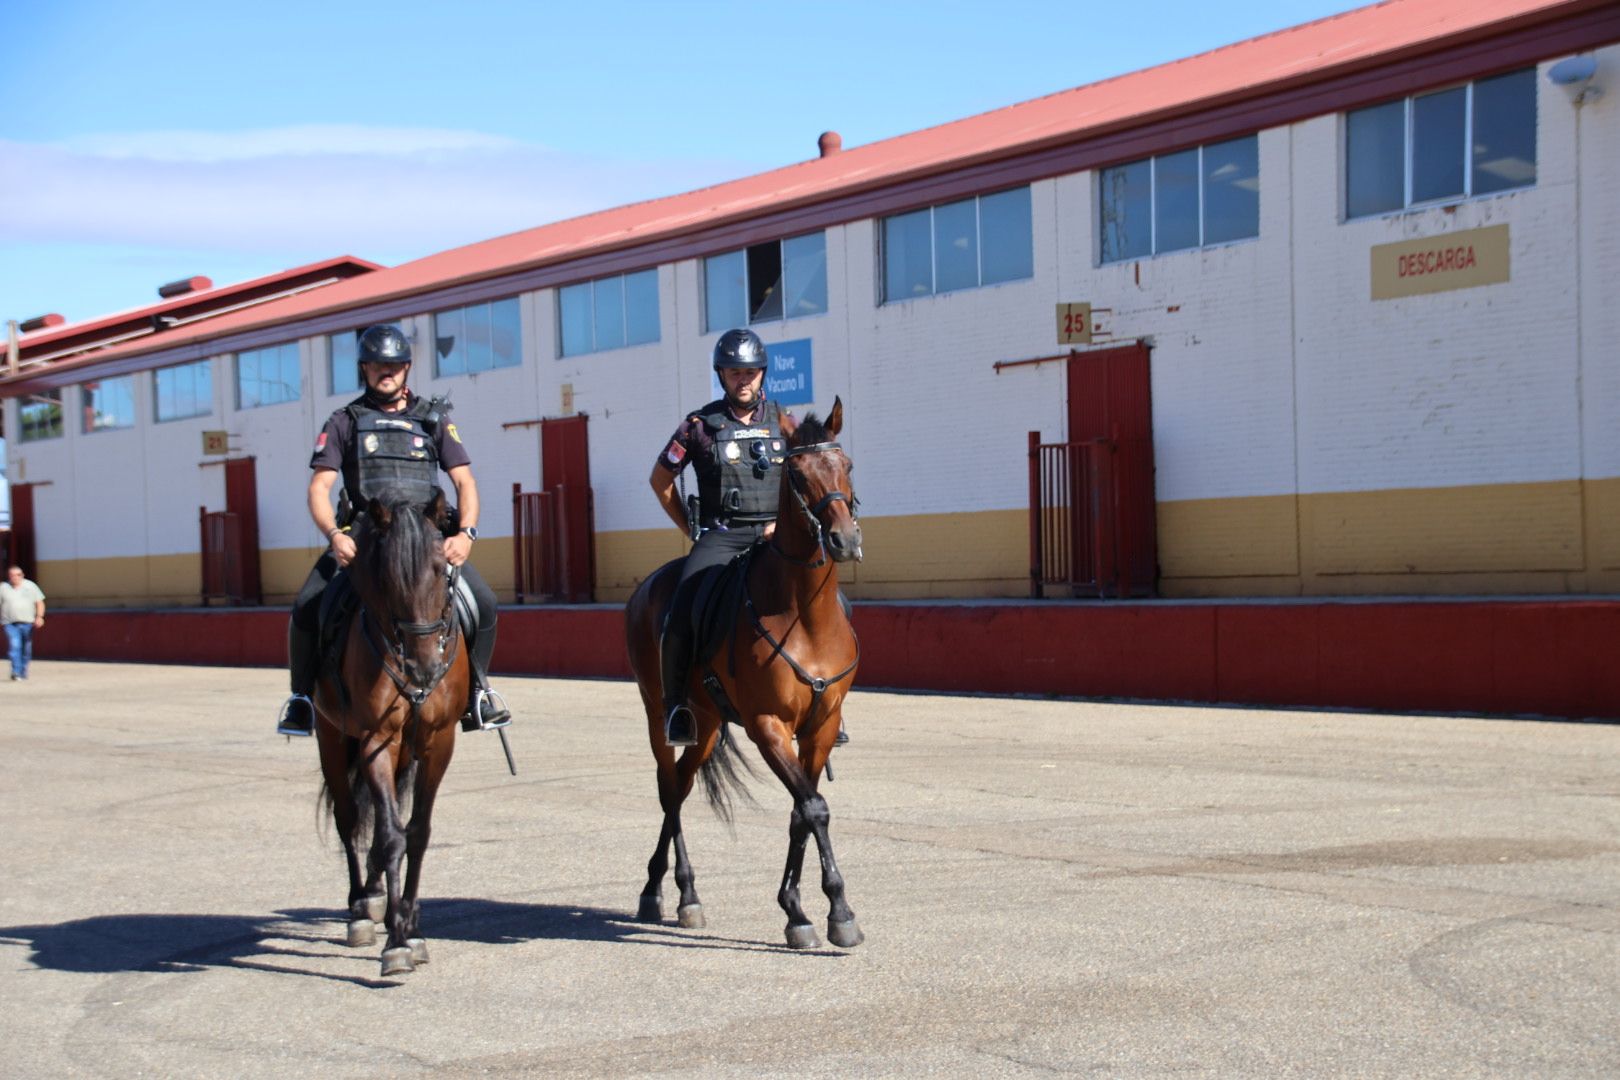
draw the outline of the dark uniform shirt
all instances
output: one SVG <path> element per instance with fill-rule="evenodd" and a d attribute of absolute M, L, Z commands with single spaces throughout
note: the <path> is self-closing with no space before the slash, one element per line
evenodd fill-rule
<path fill-rule="evenodd" d="M 317 439 L 310 463 L 310 469 L 328 469 L 341 472 L 345 461 L 353 461 L 355 454 L 355 432 L 353 419 L 345 406 L 331 414 Z M 471 459 L 461 442 L 454 422 L 439 424 L 435 434 L 434 443 L 440 465 L 446 472 L 458 466 L 471 464 Z M 419 398 L 414 393 L 409 395 L 407 408 L 415 405 Z"/>
<path fill-rule="evenodd" d="M 718 486 L 721 479 L 721 470 L 714 451 L 715 440 L 713 434 L 697 413 L 691 413 L 683 420 L 658 458 L 658 463 L 677 475 L 689 464 L 693 465 L 700 486 L 707 484 Z M 779 408 L 779 423 L 784 433 L 790 435 L 797 427 L 797 420 L 789 410 Z M 758 406 L 754 415 L 758 417 Z"/>

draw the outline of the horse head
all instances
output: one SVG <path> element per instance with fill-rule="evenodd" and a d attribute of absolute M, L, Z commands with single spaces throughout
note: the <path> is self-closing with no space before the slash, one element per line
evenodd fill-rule
<path fill-rule="evenodd" d="M 856 514 L 858 504 L 851 481 L 852 463 L 836 439 L 842 428 L 842 398 L 835 398 L 835 402 L 824 422 L 811 413 L 801 422 L 791 438 L 786 456 L 784 484 L 802 512 L 803 524 L 812 541 L 823 548 L 837 562 L 862 559 L 861 529 Z"/>
<path fill-rule="evenodd" d="M 449 570 L 443 548 L 443 532 L 448 515 L 443 492 L 439 489 L 424 509 L 407 499 L 388 496 L 369 500 L 357 538 L 357 554 L 349 570 L 368 619 L 367 639 L 381 658 L 391 659 L 398 670 L 388 670 L 400 691 L 419 703 L 441 681 L 454 660 L 457 632 Z"/>

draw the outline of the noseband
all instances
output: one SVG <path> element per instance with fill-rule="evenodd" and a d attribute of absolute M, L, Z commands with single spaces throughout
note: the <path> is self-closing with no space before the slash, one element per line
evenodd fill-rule
<path fill-rule="evenodd" d="M 858 521 L 859 500 L 852 493 L 847 495 L 841 490 L 830 490 L 811 507 L 800 488 L 799 474 L 789 468 L 788 472 L 790 489 L 807 521 L 809 530 L 818 550 L 818 561 L 806 565 L 819 566 L 825 563 L 827 557 L 823 541 L 824 529 L 819 516 L 832 502 L 841 501 L 849 504 L 852 518 Z M 837 442 L 822 442 L 789 449 L 785 457 L 790 458 L 801 455 L 841 450 L 841 444 Z M 778 547 L 777 553 L 789 559 Z"/>

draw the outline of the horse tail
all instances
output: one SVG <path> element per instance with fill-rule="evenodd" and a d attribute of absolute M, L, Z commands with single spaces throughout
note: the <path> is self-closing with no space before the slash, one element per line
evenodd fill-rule
<path fill-rule="evenodd" d="M 746 785 L 746 778 L 757 778 L 758 774 L 749 761 L 738 752 L 736 743 L 730 732 L 730 724 L 722 721 L 715 751 L 703 762 L 699 773 L 706 799 L 718 818 L 729 827 L 733 825 L 732 795 L 736 795 L 751 805 L 759 806 Z"/>

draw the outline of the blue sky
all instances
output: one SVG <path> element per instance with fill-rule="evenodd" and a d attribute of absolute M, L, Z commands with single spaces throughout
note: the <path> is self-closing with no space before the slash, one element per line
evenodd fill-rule
<path fill-rule="evenodd" d="M 159 283 L 200 273 L 222 284 L 345 253 L 389 264 L 599 208 L 688 189 L 813 157 L 818 133 L 834 128 L 851 147 L 1160 63 L 1359 6 L 1344 0 L 1253 0 L 1231 5 L 1159 0 L 1107 5 L 1037 0 L 762 4 L 693 1 L 685 3 L 303 2 L 256 5 L 8 0 L 0 5 L 0 31 L 9 46 L 0 74 L 0 319 L 58 312 L 74 321 L 154 302 Z"/>

